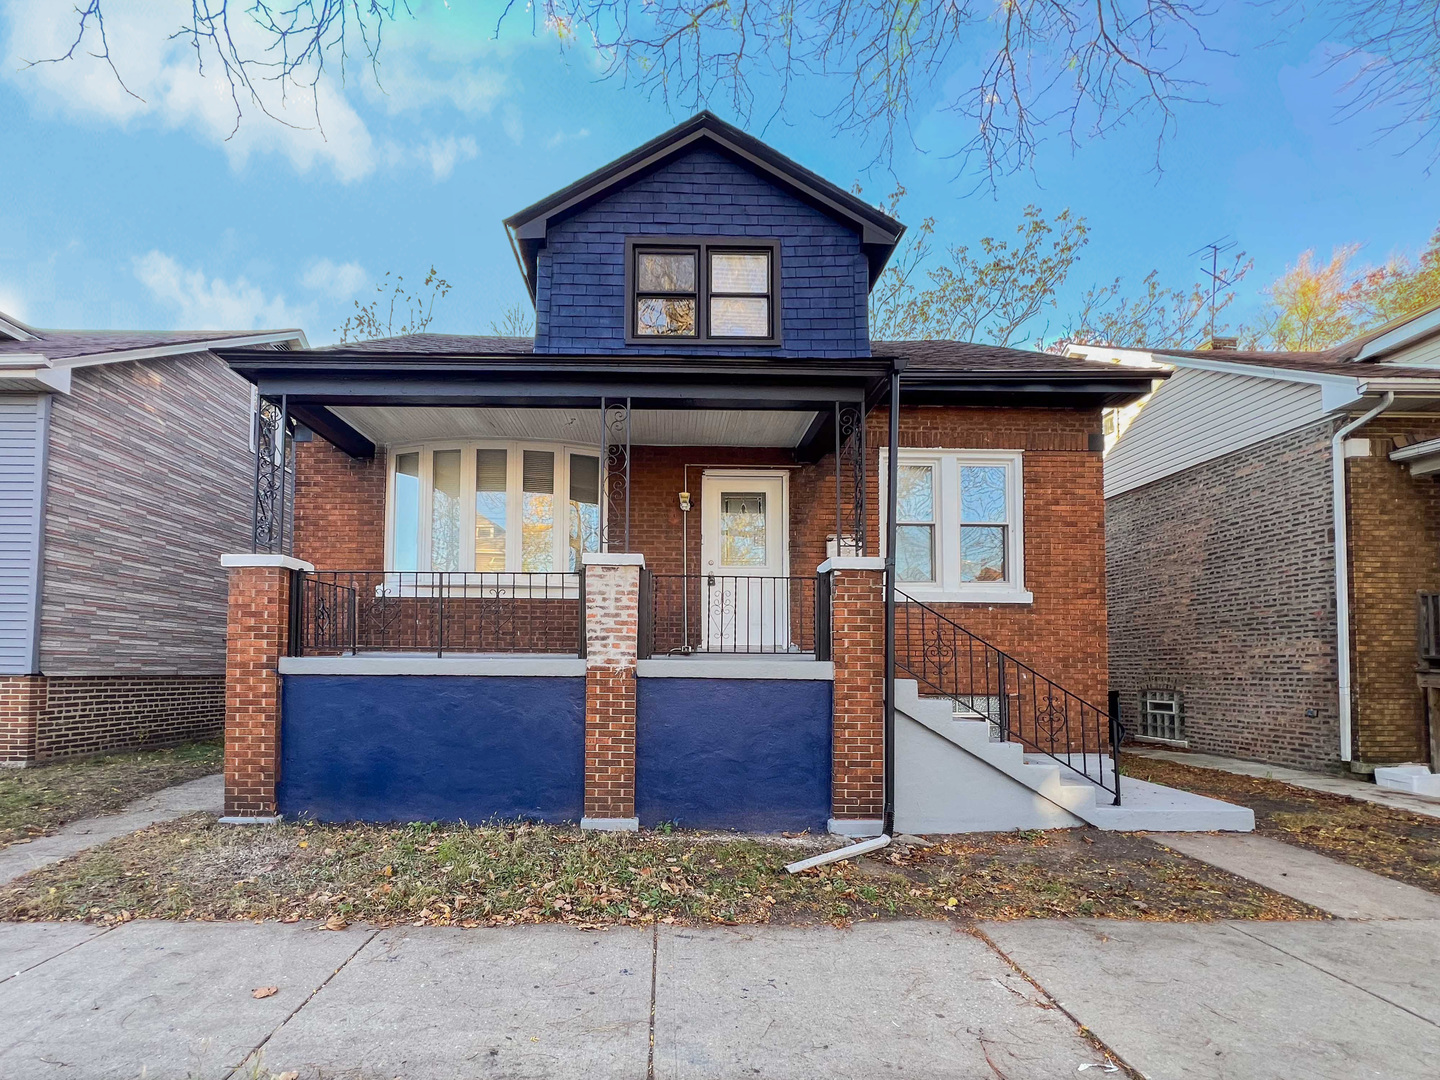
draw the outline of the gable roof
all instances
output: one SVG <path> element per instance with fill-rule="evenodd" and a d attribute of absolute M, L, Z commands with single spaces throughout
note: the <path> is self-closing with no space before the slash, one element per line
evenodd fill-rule
<path fill-rule="evenodd" d="M 770 146 L 705 110 L 630 152 L 503 220 L 533 299 L 534 295 L 535 262 L 550 225 L 587 207 L 672 160 L 701 147 L 716 150 L 737 161 L 858 233 L 869 261 L 871 284 L 877 279 L 906 228 L 902 223 L 775 150 Z"/>

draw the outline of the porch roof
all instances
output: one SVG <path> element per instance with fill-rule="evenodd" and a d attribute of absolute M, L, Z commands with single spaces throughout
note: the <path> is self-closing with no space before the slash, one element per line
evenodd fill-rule
<path fill-rule="evenodd" d="M 360 409 L 419 407 L 598 409 L 604 400 L 626 400 L 633 411 L 717 410 L 739 412 L 785 411 L 810 414 L 804 437 L 794 444 L 802 456 L 816 456 L 834 440 L 829 419 L 838 403 L 871 407 L 883 400 L 891 371 L 901 371 L 906 404 L 987 406 L 1022 405 L 1090 409 L 1126 403 L 1152 390 L 1155 372 L 1038 353 L 960 342 L 876 342 L 877 356 L 839 358 L 722 357 L 677 353 L 535 354 L 525 339 L 439 335 L 415 336 L 313 350 L 232 349 L 220 352 L 235 370 L 256 385 L 262 397 L 287 400 L 290 414 L 322 437 L 356 457 L 374 453 L 373 440 L 342 416 Z"/>

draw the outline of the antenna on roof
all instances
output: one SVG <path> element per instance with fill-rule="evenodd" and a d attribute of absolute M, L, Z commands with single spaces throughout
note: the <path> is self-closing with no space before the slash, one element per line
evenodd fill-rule
<path fill-rule="evenodd" d="M 1218 269 L 1218 256 L 1237 247 L 1237 241 L 1227 235 L 1201 247 L 1190 253 L 1191 257 L 1200 255 L 1208 257 L 1208 267 L 1203 257 L 1199 268 L 1211 279 L 1208 307 L 1207 341 L 1215 341 L 1215 319 L 1217 308 L 1217 299 L 1220 294 L 1233 287 L 1234 281 L 1228 271 L 1223 272 Z"/>

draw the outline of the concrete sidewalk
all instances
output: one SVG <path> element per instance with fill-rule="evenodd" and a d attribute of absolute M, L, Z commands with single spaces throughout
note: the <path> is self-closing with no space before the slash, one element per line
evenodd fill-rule
<path fill-rule="evenodd" d="M 63 827 L 54 834 L 11 845 L 0 851 L 0 886 L 37 868 L 57 862 L 88 848 L 157 823 L 201 811 L 220 813 L 223 805 L 223 775 L 218 773 L 163 789 L 129 804 L 117 813 L 81 819 Z"/>
<path fill-rule="evenodd" d="M 1147 1076 L 1293 1080 L 1421 1075 L 1440 1052 L 1440 936 L 1437 922 L 1164 924 L 1077 920 L 985 924 L 977 935 L 945 922 L 868 923 L 852 928 L 621 928 L 592 934 L 554 925 L 477 931 L 414 927 L 326 932 L 307 925 L 134 922 L 109 930 L 75 924 L 0 924 L 0 1075 L 32 1078 L 249 1077 L 254 1066 L 311 1080 L 462 1077 L 869 1078 L 879 1075 L 1020 1080 L 1101 1076 L 1105 1057 L 1076 1027 L 1086 1025 Z M 269 985 L 279 991 L 257 1000 L 251 990 Z"/>

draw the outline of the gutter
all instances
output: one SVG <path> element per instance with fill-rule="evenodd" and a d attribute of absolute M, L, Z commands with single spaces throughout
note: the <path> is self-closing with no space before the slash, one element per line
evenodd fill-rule
<path fill-rule="evenodd" d="M 1340 760 L 1348 764 L 1352 759 L 1352 721 L 1349 600 L 1347 492 L 1343 441 L 1346 437 L 1374 419 L 1391 407 L 1395 400 L 1395 391 L 1387 391 L 1380 403 L 1364 414 L 1339 428 L 1331 438 L 1332 501 L 1335 571 L 1338 696 Z"/>

